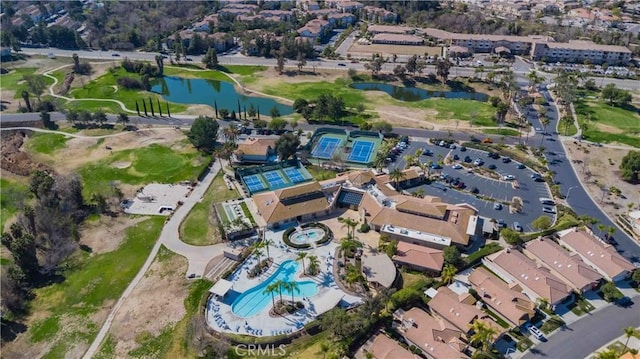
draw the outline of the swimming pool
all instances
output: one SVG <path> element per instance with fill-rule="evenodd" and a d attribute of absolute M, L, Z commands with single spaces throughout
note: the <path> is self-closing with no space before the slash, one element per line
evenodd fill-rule
<path fill-rule="evenodd" d="M 236 316 L 246 318 L 254 315 L 260 312 L 268 305 L 272 302 L 271 294 L 264 293 L 265 288 L 274 282 L 281 280 L 287 282 L 292 281 L 299 268 L 299 264 L 293 260 L 289 260 L 282 263 L 275 273 L 270 276 L 267 280 L 241 294 L 232 304 L 232 311 Z M 300 290 L 294 292 L 294 298 L 310 297 L 318 294 L 318 288 L 316 283 L 312 281 L 297 281 Z M 282 288 L 282 295 L 285 300 L 291 298 L 291 291 Z M 279 293 L 275 293 L 276 299 L 279 299 Z"/>

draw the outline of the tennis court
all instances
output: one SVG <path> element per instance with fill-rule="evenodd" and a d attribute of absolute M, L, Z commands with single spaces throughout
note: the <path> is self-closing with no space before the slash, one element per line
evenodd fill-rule
<path fill-rule="evenodd" d="M 264 172 L 263 175 L 266 180 L 269 184 L 270 189 L 279 188 L 283 186 L 287 183 L 283 178 L 278 170 L 273 170 L 275 171 Z"/>
<path fill-rule="evenodd" d="M 322 137 L 319 141 L 315 147 L 312 152 L 312 157 L 327 159 L 331 159 L 335 151 L 342 141 L 341 139 L 330 137 Z"/>
<path fill-rule="evenodd" d="M 289 167 L 284 169 L 284 171 L 286 175 L 291 181 L 292 182 L 297 183 L 306 181 L 307 179 L 300 171 L 298 168 L 294 167 Z"/>
<path fill-rule="evenodd" d="M 253 174 L 255 175 L 244 176 L 243 179 L 248 189 L 251 193 L 255 193 L 266 189 L 268 187 L 263 182 L 259 174 Z"/>
<path fill-rule="evenodd" d="M 375 143 L 368 141 L 356 140 L 349 155 L 348 160 L 349 161 L 364 163 L 368 163 L 371 156 L 373 152 L 374 146 L 375 148 Z"/>

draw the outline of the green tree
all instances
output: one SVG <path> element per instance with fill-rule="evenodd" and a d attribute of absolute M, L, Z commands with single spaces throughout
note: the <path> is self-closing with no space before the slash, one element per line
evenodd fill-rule
<path fill-rule="evenodd" d="M 436 61 L 436 75 L 441 78 L 443 84 L 444 84 L 448 81 L 448 77 L 450 73 L 451 64 L 448 58 L 441 58 Z"/>
<path fill-rule="evenodd" d="M 634 282 L 635 282 L 636 286 L 636 287 L 640 287 L 640 269 L 635 269 L 631 277 Z"/>
<path fill-rule="evenodd" d="M 631 326 L 630 327 L 624 328 L 623 331 L 626 338 L 625 345 L 624 344 L 625 350 L 622 352 L 626 352 L 626 351 L 628 348 L 628 343 L 631 337 L 634 336 L 635 332 L 635 328 Z"/>
<path fill-rule="evenodd" d="M 255 118 L 256 114 L 256 110 L 253 104 L 250 104 L 249 108 L 247 112 L 248 116 L 251 118 Z"/>
<path fill-rule="evenodd" d="M 298 98 L 294 101 L 293 105 L 293 109 L 298 113 L 302 113 L 303 110 L 309 105 L 308 101 L 302 98 Z"/>
<path fill-rule="evenodd" d="M 310 255 L 308 259 L 308 271 L 310 275 L 314 275 L 318 273 L 319 271 L 320 262 L 317 256 L 313 255 Z"/>
<path fill-rule="evenodd" d="M 268 294 L 271 295 L 272 299 L 272 303 L 274 308 L 275 308 L 275 293 L 278 292 L 279 288 L 279 285 L 275 282 L 268 285 L 267 286 L 263 292 L 264 294 Z"/>
<path fill-rule="evenodd" d="M 452 283 L 454 279 L 457 272 L 457 268 L 450 264 L 446 264 L 448 265 L 445 265 L 441 273 L 441 278 L 444 283 L 448 284 Z"/>
<path fill-rule="evenodd" d="M 95 122 L 99 124 L 101 126 L 108 121 L 107 116 L 105 112 L 101 110 L 98 110 L 93 114 L 93 118 Z"/>
<path fill-rule="evenodd" d="M 393 130 L 392 126 L 389 122 L 385 121 L 377 121 L 372 124 L 372 129 L 381 133 L 388 134 L 392 132 Z"/>
<path fill-rule="evenodd" d="M 213 69 L 218 67 L 219 63 L 216 51 L 213 47 L 210 47 L 205 55 L 202 59 L 202 61 L 206 68 Z"/>
<path fill-rule="evenodd" d="M 347 238 L 354 238 L 355 236 L 355 229 L 358 223 L 357 221 L 347 217 L 346 217 L 341 220 L 342 225 L 343 223 L 343 228 L 346 227 L 347 229 Z"/>
<path fill-rule="evenodd" d="M 616 85 L 611 83 L 612 84 L 608 84 L 602 89 L 601 94 L 602 99 L 607 100 L 611 106 L 612 105 L 616 104 L 621 105 L 628 104 L 632 100 L 632 96 L 628 91 L 616 88 Z"/>
<path fill-rule="evenodd" d="M 287 60 L 284 56 L 284 55 L 281 54 L 277 56 L 277 62 L 276 69 L 280 75 L 282 75 L 284 71 L 284 67 Z"/>
<path fill-rule="evenodd" d="M 273 118 L 278 118 L 282 115 L 281 114 L 278 108 L 274 106 L 270 110 L 270 116 Z"/>
<path fill-rule="evenodd" d="M 268 128 L 272 130 L 277 132 L 281 131 L 285 129 L 287 125 L 287 121 L 284 119 L 276 117 L 274 117 L 268 124 Z"/>
<path fill-rule="evenodd" d="M 481 344 L 482 352 L 488 353 L 492 346 L 497 334 L 497 330 L 486 323 L 477 319 L 476 318 L 470 326 L 471 330 L 473 333 L 470 338 L 470 343 L 477 343 Z"/>
<path fill-rule="evenodd" d="M 395 182 L 395 188 L 398 192 L 399 190 L 399 182 L 405 178 L 406 176 L 404 172 L 399 168 L 394 168 L 389 174 L 389 178 Z"/>
<path fill-rule="evenodd" d="M 510 228 L 503 228 L 500 232 L 500 234 L 504 239 L 506 243 L 513 246 L 517 246 L 523 243 L 520 233 Z"/>
<path fill-rule="evenodd" d="M 459 261 L 460 261 L 461 257 L 459 250 L 454 246 L 449 246 L 444 249 L 443 254 L 445 263 L 450 264 L 455 266 Z"/>
<path fill-rule="evenodd" d="M 287 289 L 292 292 L 291 293 L 292 304 L 295 303 L 294 294 L 296 293 L 300 293 L 300 287 L 297 281 L 293 280 L 295 281 L 288 282 L 288 286 Z"/>
<path fill-rule="evenodd" d="M 640 179 L 640 151 L 630 151 L 623 157 L 619 167 L 622 171 L 621 174 L 622 178 L 626 181 L 634 183 Z"/>
<path fill-rule="evenodd" d="M 305 252 L 299 252 L 296 258 L 296 260 L 300 261 L 303 267 L 303 274 L 306 274 L 305 259 L 307 257 L 307 253 Z"/>
<path fill-rule="evenodd" d="M 279 156 L 280 161 L 284 161 L 296 154 L 297 149 L 300 145 L 300 141 L 299 137 L 292 133 L 285 133 L 276 140 L 275 145 L 275 149 Z"/>
<path fill-rule="evenodd" d="M 541 231 L 546 230 L 550 228 L 552 224 L 551 220 L 548 216 L 542 215 L 537 218 L 531 223 L 531 227 L 537 230 Z"/>
<path fill-rule="evenodd" d="M 618 290 L 613 282 L 606 282 L 601 288 L 601 290 L 604 296 L 605 300 L 606 300 L 610 302 L 614 301 L 622 297 L 622 293 Z"/>
<path fill-rule="evenodd" d="M 191 142 L 196 148 L 209 152 L 213 151 L 217 138 L 219 128 L 219 124 L 213 118 L 205 116 L 200 116 L 195 119 L 188 134 L 188 137 Z"/>
<path fill-rule="evenodd" d="M 23 79 L 26 83 L 27 89 L 37 97 L 38 101 L 40 101 L 42 93 L 45 91 L 46 85 L 43 75 L 36 75 L 30 74 L 28 75 L 24 75 Z"/>
<path fill-rule="evenodd" d="M 595 358 L 598 359 L 617 359 L 620 357 L 619 356 L 615 349 L 606 349 L 608 350 L 601 351 L 596 353 Z"/>
<path fill-rule="evenodd" d="M 356 266 L 349 264 L 347 264 L 346 268 L 345 281 L 349 286 L 351 288 L 354 286 L 352 285 L 356 283 L 361 280 L 362 280 L 363 277 L 360 271 Z"/>
<path fill-rule="evenodd" d="M 126 125 L 129 121 L 129 117 L 126 113 L 122 112 L 118 115 L 117 122 L 123 124 L 121 125 Z"/>
<path fill-rule="evenodd" d="M 24 89 L 21 93 L 21 95 L 24 101 L 25 101 L 25 105 L 27 109 L 28 112 L 32 112 L 32 108 L 29 95 L 29 92 L 25 90 Z"/>
<path fill-rule="evenodd" d="M 46 111 L 41 111 L 40 115 L 40 119 L 42 124 L 44 128 L 52 128 L 54 124 L 54 123 L 51 119 L 51 115 Z"/>

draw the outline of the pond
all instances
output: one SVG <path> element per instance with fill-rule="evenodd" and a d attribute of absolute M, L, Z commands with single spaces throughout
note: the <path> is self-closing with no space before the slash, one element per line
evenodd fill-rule
<path fill-rule="evenodd" d="M 386 93 L 398 100 L 412 102 L 432 98 L 463 99 L 481 101 L 487 101 L 489 96 L 483 93 L 446 91 L 428 91 L 420 88 L 395 86 L 390 84 L 365 82 L 359 82 L 349 85 L 353 88 L 366 91 L 381 91 Z"/>
<path fill-rule="evenodd" d="M 277 108 L 281 115 L 288 115 L 294 112 L 292 107 L 278 102 L 270 98 L 239 95 L 231 82 L 203 79 L 192 79 L 177 77 L 165 77 L 154 79 L 151 83 L 152 86 L 151 91 L 162 95 L 165 100 L 172 102 L 184 104 L 202 104 L 211 106 L 213 108 L 216 103 L 219 110 L 225 108 L 230 112 L 235 110 L 237 113 L 239 101 L 242 112 L 249 109 L 251 103 L 260 114 L 269 115 L 273 107 Z"/>

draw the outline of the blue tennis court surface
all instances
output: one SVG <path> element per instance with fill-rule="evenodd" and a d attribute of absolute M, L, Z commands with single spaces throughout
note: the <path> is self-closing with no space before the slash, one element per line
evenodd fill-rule
<path fill-rule="evenodd" d="M 271 171 L 263 173 L 264 178 L 266 179 L 269 184 L 270 188 L 277 188 L 281 187 L 286 183 L 285 181 L 277 170 L 275 171 Z"/>
<path fill-rule="evenodd" d="M 243 179 L 248 188 L 251 193 L 255 193 L 266 189 L 267 188 L 264 183 L 260 180 L 260 175 L 258 174 L 253 174 L 255 175 L 244 176 Z"/>
<path fill-rule="evenodd" d="M 312 152 L 312 156 L 317 158 L 330 159 L 332 158 L 333 154 L 341 142 L 341 140 L 337 138 L 326 137 L 322 137 Z"/>
<path fill-rule="evenodd" d="M 287 177 L 294 183 L 303 182 L 307 180 L 302 174 L 298 168 L 294 167 L 289 167 L 284 169 L 284 171 Z"/>
<path fill-rule="evenodd" d="M 356 140 L 353 146 L 350 154 L 348 158 L 349 161 L 365 163 L 368 163 L 372 153 L 375 145 L 373 142 L 358 140 Z"/>

